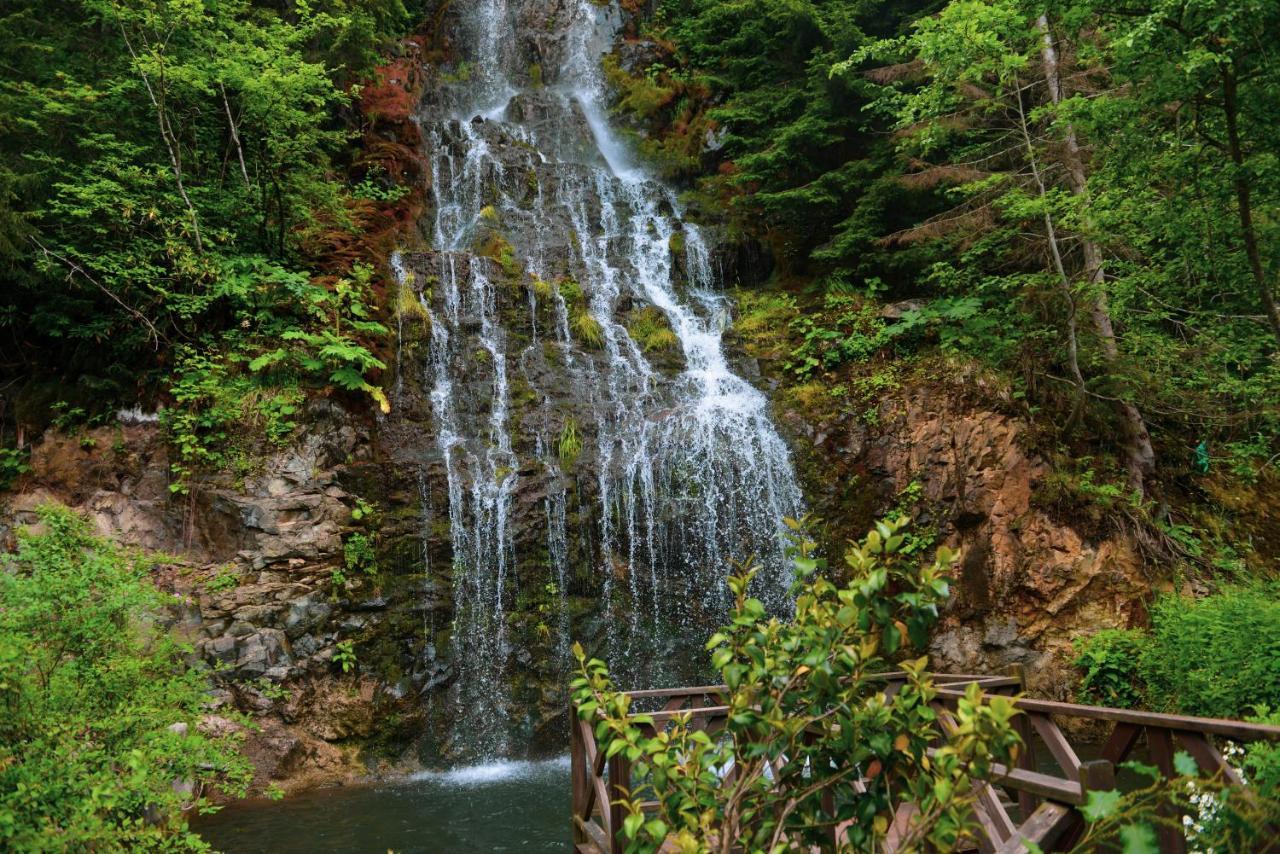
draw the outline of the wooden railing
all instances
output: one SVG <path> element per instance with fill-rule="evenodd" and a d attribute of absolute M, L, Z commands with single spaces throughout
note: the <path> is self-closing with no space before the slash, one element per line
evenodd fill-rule
<path fill-rule="evenodd" d="M 1086 802 L 1089 790 L 1117 789 L 1115 766 L 1127 759 L 1140 741 L 1145 741 L 1148 760 L 1166 777 L 1175 777 L 1174 754 L 1183 750 L 1194 759 L 1204 777 L 1220 775 L 1228 782 L 1239 783 L 1238 773 L 1222 758 L 1221 742 L 1280 741 L 1280 727 L 1229 720 L 1172 715 L 1021 698 L 1014 703 L 1022 713 L 1013 719 L 1024 745 L 1013 768 L 998 766 L 993 781 L 980 783 L 976 808 L 981 850 L 1006 854 L 1029 851 L 1028 842 L 1047 850 L 1066 850 L 1075 844 L 1085 827 L 1078 808 Z M 592 727 L 578 717 L 576 707 L 570 706 L 573 840 L 577 851 L 606 854 L 623 851 L 622 823 L 626 813 L 618 802 L 631 787 L 630 765 L 622 752 L 608 759 L 596 743 Z M 652 724 L 639 725 L 649 735 L 666 727 L 677 715 L 690 714 L 690 726 L 714 733 L 724 727 L 728 710 L 723 685 L 628 692 L 634 707 L 649 705 Z M 1024 686 L 1020 669 L 1008 675 L 934 674 L 934 683 L 939 689 L 935 704 L 942 727 L 949 726 L 953 709 L 969 684 L 976 683 L 988 694 L 1019 694 Z M 1091 728 L 1107 732 L 1096 758 L 1083 760 L 1058 724 L 1067 719 L 1095 722 Z M 1186 852 L 1186 838 L 1174 827 L 1160 829 L 1161 852 Z M 902 673 L 885 674 L 887 696 L 891 696 L 904 684 Z M 910 821 L 911 807 L 905 804 L 893 824 Z M 896 850 L 891 837 L 886 850 Z"/>

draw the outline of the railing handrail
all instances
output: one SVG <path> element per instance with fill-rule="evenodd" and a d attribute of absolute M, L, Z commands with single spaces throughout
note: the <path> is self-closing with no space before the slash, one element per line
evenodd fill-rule
<path fill-rule="evenodd" d="M 1172 714 L 1044 700 L 1023 697 L 1015 699 L 1014 706 L 1020 710 L 1045 714 L 1176 730 L 1186 730 L 1221 736 L 1237 741 L 1280 740 L 1280 726 L 1227 719 Z M 976 682 L 982 687 L 1010 687 L 1022 684 L 1016 677 L 971 676 L 967 674 L 932 674 L 940 696 L 950 698 L 962 696 L 963 692 L 946 686 Z M 632 698 L 644 698 L 721 695 L 729 693 L 726 685 L 717 685 L 688 689 L 650 689 L 621 692 Z M 705 707 L 690 707 L 646 714 L 668 720 L 681 713 L 717 713 L 729 707 L 721 705 Z M 890 682 L 906 675 L 899 672 L 876 675 Z"/>

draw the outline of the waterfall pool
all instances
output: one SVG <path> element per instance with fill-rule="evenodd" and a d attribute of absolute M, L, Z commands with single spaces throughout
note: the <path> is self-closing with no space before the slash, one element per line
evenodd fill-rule
<path fill-rule="evenodd" d="M 423 772 L 400 782 L 317 790 L 275 801 L 256 800 L 230 805 L 217 814 L 192 821 L 193 828 L 215 849 L 233 854 L 274 854 L 340 852 L 449 854 L 494 851 L 550 852 L 566 850 L 570 844 L 569 760 L 565 757 L 546 761 L 504 761 L 439 772 Z"/>

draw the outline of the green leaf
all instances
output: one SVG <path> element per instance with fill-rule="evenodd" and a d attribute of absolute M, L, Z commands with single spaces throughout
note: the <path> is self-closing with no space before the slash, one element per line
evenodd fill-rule
<path fill-rule="evenodd" d="M 1144 823 L 1126 825 L 1120 829 L 1119 834 L 1123 847 L 1124 854 L 1159 854 L 1160 850 L 1155 830 L 1149 825 Z"/>
<path fill-rule="evenodd" d="M 1086 803 L 1081 807 L 1081 811 L 1087 821 L 1091 823 L 1097 822 L 1110 816 L 1119 808 L 1123 796 L 1118 790 L 1090 790 L 1087 795 Z"/>
<path fill-rule="evenodd" d="M 665 839 L 669 832 L 668 825 L 660 819 L 654 819 L 647 822 L 644 826 L 646 832 L 653 840 L 657 841 Z"/>
<path fill-rule="evenodd" d="M 1199 769 L 1197 764 L 1190 754 L 1184 751 L 1177 751 L 1173 758 L 1173 764 L 1176 774 L 1187 777 L 1198 777 Z"/>

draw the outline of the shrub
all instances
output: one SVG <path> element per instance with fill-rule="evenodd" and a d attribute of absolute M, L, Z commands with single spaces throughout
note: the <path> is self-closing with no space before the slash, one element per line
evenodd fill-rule
<path fill-rule="evenodd" d="M 342 673 L 346 674 L 351 672 L 357 665 L 357 658 L 354 648 L 354 641 L 348 639 L 337 643 L 335 649 L 332 660 L 336 664 L 341 668 Z"/>
<path fill-rule="evenodd" d="M 536 297 L 540 301 L 546 301 L 551 299 L 554 291 L 554 287 L 552 283 L 538 276 L 534 276 L 531 283 L 531 287 Z"/>
<path fill-rule="evenodd" d="M 1198 601 L 1172 595 L 1159 599 L 1152 610 L 1151 651 L 1143 657 L 1143 673 L 1153 707 L 1212 717 L 1243 718 L 1261 705 L 1280 709 L 1280 583 L 1272 582 L 1230 587 Z"/>
<path fill-rule="evenodd" d="M 576 314 L 572 321 L 573 329 L 583 346 L 597 349 L 604 344 L 604 331 L 600 322 L 593 316 L 585 310 Z"/>
<path fill-rule="evenodd" d="M 206 583 L 205 587 L 208 592 L 215 593 L 233 589 L 239 586 L 240 578 L 234 566 L 230 564 L 219 568 L 211 579 Z"/>
<path fill-rule="evenodd" d="M 158 619 L 170 599 L 147 580 L 150 562 L 90 533 L 88 522 L 65 508 L 49 505 L 38 510 L 42 533 L 19 533 L 17 553 L 0 558 L 0 849 L 16 851 L 76 850 L 201 849 L 204 844 L 184 826 L 183 808 L 208 809 L 199 788 L 187 793 L 174 782 L 216 783 L 226 791 L 243 793 L 250 769 L 231 739 L 214 740 L 198 729 L 207 687 L 205 675 L 185 664 L 191 650 L 174 639 Z"/>
<path fill-rule="evenodd" d="M 1255 743 L 1249 746 L 1243 763 L 1245 774 L 1249 782 L 1261 791 L 1280 793 L 1280 744 Z M 1265 704 L 1259 704 L 1256 714 L 1248 719 L 1254 722 L 1280 726 L 1280 710 L 1274 710 Z"/>
<path fill-rule="evenodd" d="M 678 348 L 680 340 L 661 311 L 654 306 L 647 306 L 633 314 L 628 325 L 628 332 L 634 341 L 647 352 L 662 351 L 670 351 Z"/>
<path fill-rule="evenodd" d="M 800 342 L 792 351 L 785 368 L 801 380 L 809 379 L 816 373 L 830 371 L 848 362 L 865 362 L 892 341 L 892 336 L 879 316 L 874 305 L 845 295 L 828 294 L 824 299 L 821 311 L 796 317 L 789 324 Z"/>
<path fill-rule="evenodd" d="M 567 417 L 558 438 L 558 454 L 563 464 L 567 467 L 572 467 L 582 449 L 582 443 L 577 431 L 576 421 L 571 417 Z"/>
<path fill-rule="evenodd" d="M 366 534 L 357 532 L 349 535 L 344 543 L 344 561 L 346 569 L 351 572 L 360 572 L 367 575 L 376 575 L 378 571 L 377 555 L 372 538 Z"/>
<path fill-rule="evenodd" d="M 565 277 L 559 280 L 558 289 L 561 297 L 568 306 L 573 307 L 579 307 L 585 302 L 585 294 L 579 282 L 572 278 Z"/>
<path fill-rule="evenodd" d="M 1102 631 L 1085 641 L 1075 664 L 1085 673 L 1080 688 L 1081 701 L 1123 706 L 1149 705 L 1157 710 L 1212 717 L 1247 718 L 1275 724 L 1280 718 L 1273 710 L 1280 707 L 1280 582 L 1258 583 L 1225 588 L 1221 592 L 1196 600 L 1171 595 L 1159 599 L 1152 610 L 1150 633 L 1134 631 Z M 1257 792 L 1280 791 L 1280 746 L 1260 743 L 1247 745 L 1241 765 Z"/>
<path fill-rule="evenodd" d="M 1084 673 L 1077 691 L 1079 702 L 1122 708 L 1135 708 L 1143 705 L 1143 697 L 1141 669 L 1143 652 L 1151 645 L 1146 633 L 1135 630 L 1103 630 L 1083 641 L 1074 664 Z"/>
<path fill-rule="evenodd" d="M 8 448 L 0 448 L 0 490 L 9 489 L 20 476 L 31 470 L 28 461 L 29 451 L 24 449 Z"/>
<path fill-rule="evenodd" d="M 682 852 L 708 851 L 708 839 L 717 838 L 723 850 L 777 851 L 829 846 L 832 827 L 844 824 L 852 850 L 878 850 L 884 843 L 897 808 L 907 802 L 917 805 L 922 819 L 905 832 L 902 849 L 954 850 L 964 840 L 972 841 L 971 808 L 979 788 L 970 782 L 990 774 L 992 762 L 1009 762 L 1020 743 L 1009 722 L 1015 712 L 1010 698 L 994 697 L 984 704 L 975 685 L 956 709 L 956 729 L 941 733 L 929 701 L 935 694 L 925 657 L 901 660 L 909 651 L 923 649 L 949 591 L 946 578 L 955 556 L 942 547 L 933 563 L 919 563 L 900 554 L 903 522 L 883 523 L 845 554 L 850 582 L 841 588 L 818 573 L 823 562 L 813 557 L 813 542 L 796 541 L 796 613 L 789 623 L 767 618 L 762 603 L 746 594 L 756 570 L 749 569 L 729 581 L 736 600 L 729 625 L 708 640 L 713 665 L 728 687 L 726 730 L 716 741 L 682 717 L 649 738 L 637 726 L 645 716 L 629 717 L 629 697 L 613 690 L 604 664 L 576 650 L 581 672 L 572 685 L 580 717 L 592 723 L 605 755 L 623 754 L 633 765 L 635 786 L 623 803 L 628 815 L 622 826 L 631 851 L 655 851 L 670 838 Z M 906 683 L 890 698 L 879 675 L 893 664 L 906 672 Z M 656 816 L 647 818 L 640 804 L 656 799 Z M 866 784 L 857 791 L 849 782 L 861 778 Z"/>

